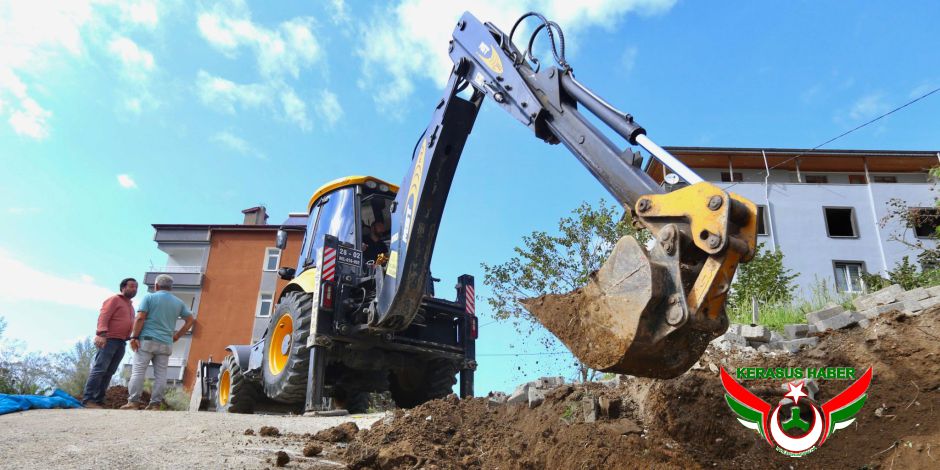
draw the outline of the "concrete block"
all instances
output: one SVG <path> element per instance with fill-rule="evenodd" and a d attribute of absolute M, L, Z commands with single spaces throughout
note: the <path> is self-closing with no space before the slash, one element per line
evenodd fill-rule
<path fill-rule="evenodd" d="M 940 297 L 940 285 L 936 286 L 933 286 L 926 289 L 927 292 L 930 297 Z"/>
<path fill-rule="evenodd" d="M 935 306 L 940 305 L 940 296 L 936 297 L 929 297 L 925 299 L 919 301 L 921 306 L 924 310 L 935 307 Z"/>
<path fill-rule="evenodd" d="M 559 386 L 564 385 L 564 378 L 560 376 L 555 377 L 542 377 L 530 384 L 540 389 L 549 390 Z"/>
<path fill-rule="evenodd" d="M 771 331 L 770 343 L 771 343 L 782 341 L 786 339 L 779 332 L 775 331 Z"/>
<path fill-rule="evenodd" d="M 822 320 L 825 320 L 831 318 L 844 312 L 844 308 L 840 305 L 830 304 L 824 308 L 807 314 L 807 323 L 814 324 Z"/>
<path fill-rule="evenodd" d="M 784 336 L 788 339 L 794 339 L 806 337 L 809 331 L 810 325 L 804 324 L 789 324 L 784 326 Z"/>
<path fill-rule="evenodd" d="M 741 331 L 741 336 L 750 341 L 767 343 L 770 340 L 771 332 L 767 327 L 760 325 L 755 326 L 743 325 Z"/>
<path fill-rule="evenodd" d="M 817 321 L 813 323 L 819 331 L 825 331 L 830 329 L 835 330 L 842 329 L 857 323 L 858 320 L 852 315 L 856 312 L 844 312 L 840 314 L 827 319 Z"/>
<path fill-rule="evenodd" d="M 867 319 L 871 320 L 886 312 L 895 311 L 904 311 L 904 306 L 902 302 L 898 302 L 878 306 L 859 312 Z"/>
<path fill-rule="evenodd" d="M 599 406 L 596 398 L 592 397 L 584 397 L 582 400 L 582 408 L 584 420 L 585 423 L 591 423 L 596 422 L 599 412 Z"/>
<path fill-rule="evenodd" d="M 526 383 L 527 384 L 520 385 L 507 400 L 507 404 L 513 404 L 526 403 L 528 400 L 528 391 L 530 384 Z"/>
<path fill-rule="evenodd" d="M 858 311 L 870 310 L 871 308 L 896 302 L 898 296 L 904 292 L 900 285 L 894 284 L 870 294 L 857 297 L 852 301 Z"/>
<path fill-rule="evenodd" d="M 724 350 L 740 349 L 747 346 L 747 340 L 742 336 L 726 332 L 724 335 L 718 337 L 713 342 L 717 348 Z"/>
<path fill-rule="evenodd" d="M 799 352 L 800 349 L 804 347 L 814 347 L 818 342 L 818 338 L 814 337 L 807 337 L 809 338 L 804 338 L 786 341 L 781 342 L 780 345 L 783 349 L 792 354 Z"/>
<path fill-rule="evenodd" d="M 543 402 L 545 398 L 545 394 L 544 390 L 534 387 L 529 387 L 528 390 L 528 396 L 527 396 L 529 408 L 534 408 L 538 406 Z"/>
<path fill-rule="evenodd" d="M 918 288 L 912 289 L 908 291 L 903 292 L 897 296 L 897 301 L 919 301 L 925 299 L 930 296 L 929 295 L 924 287 L 919 287 Z"/>
<path fill-rule="evenodd" d="M 737 335 L 741 335 L 741 330 L 743 325 L 739 324 L 731 324 L 726 332 L 727 333 L 731 333 Z"/>

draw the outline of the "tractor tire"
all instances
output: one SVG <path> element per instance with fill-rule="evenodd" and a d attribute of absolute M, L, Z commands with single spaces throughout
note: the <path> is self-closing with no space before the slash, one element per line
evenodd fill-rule
<path fill-rule="evenodd" d="M 426 362 L 424 368 L 396 371 L 391 374 L 389 390 L 396 405 L 401 408 L 412 408 L 431 400 L 445 397 L 453 393 L 453 387 L 456 382 L 457 367 L 450 361 L 442 359 L 436 359 Z"/>
<path fill-rule="evenodd" d="M 213 399 L 215 406 L 215 411 L 226 413 L 242 413 L 249 414 L 253 413 L 256 404 L 262 393 L 260 386 L 245 376 L 234 355 L 230 355 L 225 358 L 220 369 L 217 389 Z"/>
<path fill-rule="evenodd" d="M 264 394 L 275 401 L 288 404 L 303 404 L 305 401 L 310 350 L 307 346 L 310 329 L 313 302 L 310 294 L 299 292 L 290 292 L 284 296 L 275 308 L 264 340 L 262 370 Z"/>

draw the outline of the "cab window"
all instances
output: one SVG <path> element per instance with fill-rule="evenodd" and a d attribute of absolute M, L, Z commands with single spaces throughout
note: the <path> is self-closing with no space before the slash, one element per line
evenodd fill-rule
<path fill-rule="evenodd" d="M 330 193 L 322 198 L 318 203 L 319 208 L 315 230 L 307 232 L 312 234 L 308 244 L 306 256 L 307 264 L 314 264 L 318 263 L 324 241 L 324 236 L 328 234 L 337 237 L 339 241 L 352 244 L 356 244 L 356 228 L 355 205 L 356 194 L 354 188 L 343 188 Z"/>

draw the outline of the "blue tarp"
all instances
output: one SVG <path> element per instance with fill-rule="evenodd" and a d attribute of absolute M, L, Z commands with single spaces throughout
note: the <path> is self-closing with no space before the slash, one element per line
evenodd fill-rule
<path fill-rule="evenodd" d="M 72 408 L 82 408 L 81 403 L 76 399 L 60 389 L 55 389 L 52 394 L 48 396 L 34 395 L 16 395 L 0 394 L 0 415 L 20 411 L 31 409 Z"/>

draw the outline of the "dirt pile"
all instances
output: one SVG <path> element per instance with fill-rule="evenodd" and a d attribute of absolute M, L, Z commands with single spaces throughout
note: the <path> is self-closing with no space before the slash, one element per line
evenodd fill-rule
<path fill-rule="evenodd" d="M 112 386 L 107 389 L 104 401 L 104 407 L 110 409 L 117 409 L 128 403 L 129 395 L 128 387 L 122 386 Z M 149 403 L 151 395 L 148 391 L 142 392 L 141 400 L 145 403 Z"/>
<path fill-rule="evenodd" d="M 519 468 L 857 468 L 865 467 L 938 468 L 940 463 L 940 308 L 912 317 L 888 312 L 866 329 L 856 328 L 820 335 L 820 345 L 799 355 L 725 354 L 709 349 L 700 367 L 672 380 L 627 379 L 614 389 L 597 384 L 559 387 L 547 395 L 542 405 L 530 409 L 525 405 L 497 405 L 484 398 L 459 401 L 453 396 L 394 413 L 370 429 L 358 433 L 342 454 L 351 468 Z M 775 452 L 757 433 L 741 425 L 725 403 L 717 366 L 733 372 L 737 367 L 827 367 L 846 366 L 861 371 L 873 366 L 874 375 L 867 402 L 852 425 L 837 432 L 813 453 L 799 460 Z M 772 404 L 783 398 L 782 380 L 748 380 L 741 383 Z M 843 380 L 821 380 L 818 401 L 822 403 L 844 390 L 852 382 Z M 620 400 L 621 407 L 604 418 L 595 404 Z"/>

